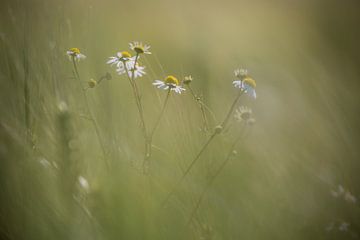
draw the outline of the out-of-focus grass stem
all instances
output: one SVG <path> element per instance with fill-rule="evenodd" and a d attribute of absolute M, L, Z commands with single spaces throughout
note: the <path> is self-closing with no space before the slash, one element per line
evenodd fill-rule
<path fill-rule="evenodd" d="M 26 27 L 24 30 L 24 41 L 23 56 L 23 60 L 24 80 L 24 87 L 23 91 L 24 97 L 24 112 L 26 133 L 26 139 L 28 143 L 32 145 L 32 147 L 34 147 L 34 143 L 32 141 L 31 117 L 31 98 L 30 94 L 29 75 L 29 70 L 28 49 L 28 44 L 27 40 Z M 27 12 L 26 14 L 26 19 L 27 17 Z"/>

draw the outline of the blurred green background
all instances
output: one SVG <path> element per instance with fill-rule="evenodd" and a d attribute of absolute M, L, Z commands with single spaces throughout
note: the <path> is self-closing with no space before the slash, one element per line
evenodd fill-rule
<path fill-rule="evenodd" d="M 97 0 L 2 0 L 0 10 L 0 223 L 0 239 L 7 239 L 217 239 L 358 239 L 360 232 L 359 186 L 360 100 L 360 27 L 359 1 L 320 0 L 312 1 L 253 1 L 231 0 L 218 1 L 170 0 L 135 1 Z M 154 146 L 149 175 L 142 174 L 143 142 L 138 114 L 129 83 L 124 76 L 119 76 L 105 61 L 117 52 L 128 49 L 128 43 L 134 39 L 151 44 L 152 55 L 140 59 L 146 67 L 147 76 L 137 79 L 144 104 L 145 118 L 149 125 L 154 125 L 166 93 L 152 87 L 151 82 L 172 73 L 180 79 L 190 74 L 194 77 L 192 88 L 201 95 L 220 121 L 226 113 L 237 93 L 232 84 L 234 68 L 245 67 L 257 82 L 257 100 L 242 97 L 241 104 L 252 108 L 257 123 L 246 130 L 244 138 L 236 148 L 237 153 L 210 187 L 192 221 L 188 224 L 189 218 L 209 178 L 226 157 L 233 139 L 240 133 L 240 126 L 234 124 L 214 140 L 184 182 L 178 188 L 166 207 L 161 204 L 206 140 L 207 134 L 201 131 L 201 116 L 198 106 L 187 90 L 183 95 L 172 94 L 164 116 L 154 137 Z M 106 154 L 104 158 L 92 124 L 85 116 L 86 108 L 79 84 L 72 76 L 72 65 L 65 54 L 70 47 L 78 47 L 88 58 L 77 65 L 84 85 L 90 78 L 97 79 L 107 72 L 112 73 L 112 79 L 86 91 L 90 107 L 99 127 Z M 79 176 L 86 179 L 88 185 L 77 182 Z M 105 160 L 109 162 L 110 169 L 106 168 Z"/>

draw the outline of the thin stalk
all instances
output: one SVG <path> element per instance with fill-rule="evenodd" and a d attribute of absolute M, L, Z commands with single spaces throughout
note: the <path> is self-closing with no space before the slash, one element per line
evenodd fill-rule
<path fill-rule="evenodd" d="M 223 121 L 220 126 L 223 128 L 225 127 L 229 120 L 231 115 L 235 108 L 237 103 L 241 96 L 244 92 L 245 91 L 240 90 L 236 98 L 230 108 L 228 112 L 228 113 Z"/>
<path fill-rule="evenodd" d="M 134 65 L 133 69 L 131 69 L 132 73 L 130 78 L 129 74 L 129 70 L 128 70 L 125 62 L 124 61 L 125 69 L 126 73 L 128 77 L 128 79 L 133 90 L 133 92 L 136 102 L 138 110 L 140 117 L 143 133 L 144 139 L 146 143 L 147 135 L 147 131 L 144 117 L 142 104 L 141 99 L 141 98 L 138 87 L 135 81 L 134 82 L 135 74 L 134 75 L 135 71 L 136 64 L 138 60 L 139 54 L 137 53 L 135 58 Z"/>
<path fill-rule="evenodd" d="M 166 97 L 164 101 L 163 106 L 156 122 L 152 130 L 149 135 L 149 139 L 151 139 L 153 136 L 157 128 L 164 113 L 166 106 L 167 105 L 171 90 L 170 87 L 167 93 Z"/>
<path fill-rule="evenodd" d="M 208 139 L 196 156 L 187 168 L 180 179 L 177 181 L 175 185 L 167 196 L 163 203 L 163 206 L 166 206 L 167 203 L 172 196 L 176 191 L 178 186 L 181 184 L 188 174 L 194 165 L 200 157 L 207 147 L 215 137 L 217 134 L 218 133 L 214 131 L 214 132 Z"/>
<path fill-rule="evenodd" d="M 181 184 L 195 164 L 200 158 L 202 154 L 217 135 L 219 135 L 222 129 L 225 127 L 229 120 L 231 115 L 235 108 L 235 107 L 243 92 L 244 91 L 240 91 L 239 93 L 232 104 L 226 116 L 220 125 L 214 131 L 210 136 L 198 153 L 187 168 L 186 169 L 183 174 L 179 181 L 178 180 L 174 187 L 167 196 L 163 204 L 163 206 L 165 206 L 169 200 L 170 198 L 175 192 L 178 186 Z"/>
<path fill-rule="evenodd" d="M 32 140 L 31 118 L 31 98 L 30 94 L 29 77 L 29 64 L 26 47 L 27 43 L 26 39 L 24 39 L 25 45 L 23 51 L 23 60 L 24 80 L 24 87 L 23 91 L 24 95 L 24 112 L 25 118 L 26 138 L 27 142 L 33 146 L 31 147 L 34 147 L 34 143 Z"/>
<path fill-rule="evenodd" d="M 82 91 L 86 106 L 88 114 L 89 114 L 90 121 L 91 121 L 94 127 L 97 138 L 102 151 L 105 163 L 108 169 L 110 169 L 109 163 L 107 161 L 105 147 L 101 137 L 100 131 L 97 123 L 91 111 L 89 103 L 87 97 L 86 93 L 82 87 L 81 80 L 74 57 L 72 57 L 73 66 L 74 70 L 75 76 L 78 80 Z"/>
<path fill-rule="evenodd" d="M 190 92 L 195 100 L 198 104 L 202 115 L 204 127 L 204 131 L 205 129 L 206 133 L 209 129 L 209 125 L 208 120 L 206 114 L 204 105 L 205 105 L 201 100 L 201 99 L 197 97 L 197 96 L 194 92 L 191 86 L 189 85 L 191 84 L 188 84 L 188 88 L 190 91 Z"/>
<path fill-rule="evenodd" d="M 160 113 L 156 122 L 155 123 L 155 124 L 147 138 L 147 142 L 145 147 L 146 149 L 146 150 L 143 163 L 143 168 L 144 174 L 146 171 L 146 167 L 145 165 L 151 156 L 152 150 L 152 140 L 155 132 L 162 118 L 166 108 L 169 98 L 171 91 L 171 89 L 169 88 L 165 99 Z"/>
<path fill-rule="evenodd" d="M 230 160 L 234 150 L 238 142 L 242 139 L 243 135 L 243 130 L 240 135 L 236 138 L 232 144 L 230 149 L 225 159 L 221 164 L 209 181 L 201 193 L 199 198 L 193 210 L 190 215 L 187 225 L 187 226 L 190 225 L 190 224 L 194 217 L 196 213 L 199 208 L 202 201 L 207 191 L 210 187 L 214 181 L 219 175 L 225 167 Z"/>
<path fill-rule="evenodd" d="M 107 78 L 105 76 L 101 76 L 98 81 L 97 84 L 99 84 L 105 79 Z"/>

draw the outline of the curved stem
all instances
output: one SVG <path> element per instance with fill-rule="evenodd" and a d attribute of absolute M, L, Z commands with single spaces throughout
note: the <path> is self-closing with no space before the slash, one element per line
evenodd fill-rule
<path fill-rule="evenodd" d="M 225 160 L 224 160 L 211 178 L 208 182 L 205 187 L 201 193 L 199 198 L 195 205 L 194 209 L 193 210 L 190 215 L 187 225 L 189 225 L 193 219 L 196 213 L 199 208 L 202 201 L 207 191 L 210 187 L 214 181 L 222 171 L 230 160 L 233 153 L 234 149 L 239 141 L 242 139 L 243 135 L 243 130 L 237 138 L 236 138 L 232 144 L 230 149 Z"/>
<path fill-rule="evenodd" d="M 139 55 L 137 52 L 135 59 L 133 68 L 131 70 L 131 76 L 130 78 L 129 71 L 130 70 L 128 70 L 125 62 L 124 61 L 125 69 L 126 73 L 128 77 L 128 79 L 133 90 L 134 95 L 136 102 L 140 118 L 142 127 L 143 135 L 145 142 L 147 141 L 147 131 L 144 117 L 142 104 L 141 99 L 141 98 L 138 87 L 136 81 L 134 81 L 135 77 L 135 69 L 138 59 Z"/>
<path fill-rule="evenodd" d="M 236 98 L 230 108 L 225 118 L 221 124 L 220 126 L 224 128 L 228 122 L 232 113 L 234 110 L 238 101 L 243 93 L 243 92 L 244 91 L 240 90 Z"/>
<path fill-rule="evenodd" d="M 217 134 L 217 132 L 214 132 L 209 138 L 203 146 L 196 156 L 192 161 L 183 174 L 181 178 L 177 181 L 175 185 L 167 196 L 163 203 L 163 206 L 165 206 L 175 192 L 176 192 L 177 188 L 184 180 L 194 165 L 198 160 L 207 147 L 211 142 Z"/>
<path fill-rule="evenodd" d="M 145 148 L 146 150 L 143 163 L 143 168 L 144 174 L 146 171 L 146 162 L 150 159 L 152 151 L 152 142 L 153 136 L 161 120 L 166 108 L 171 91 L 171 89 L 169 88 L 160 113 L 156 122 L 153 128 L 147 138 L 147 140 Z"/>
<path fill-rule="evenodd" d="M 153 136 L 158 126 L 163 115 L 165 111 L 166 105 L 167 105 L 171 90 L 170 87 L 167 93 L 166 97 L 164 101 L 163 106 L 156 122 L 152 130 L 149 135 L 150 140 Z"/>
<path fill-rule="evenodd" d="M 86 93 L 83 88 L 81 82 L 80 76 L 77 67 L 76 62 L 74 57 L 72 57 L 73 66 L 74 70 L 75 76 L 78 80 L 82 91 L 88 114 L 89 114 L 90 119 L 93 124 L 98 141 L 103 154 L 104 160 L 106 165 L 109 170 L 110 168 L 109 164 L 107 161 L 105 147 L 101 137 L 100 130 L 96 121 L 91 111 L 89 103 L 87 97 Z"/>
<path fill-rule="evenodd" d="M 200 158 L 200 157 L 204 151 L 205 151 L 208 146 L 217 135 L 220 134 L 221 130 L 225 127 L 229 120 L 231 115 L 234 110 L 237 103 L 244 91 L 240 91 L 239 93 L 232 104 L 226 116 L 223 121 L 219 126 L 220 127 L 220 131 L 215 130 L 212 135 L 211 135 L 198 153 L 187 168 L 180 179 L 175 185 L 168 195 L 164 201 L 163 206 L 165 206 L 171 197 L 175 192 L 177 188 L 183 181 L 195 164 Z"/>
<path fill-rule="evenodd" d="M 189 88 L 190 92 L 195 100 L 198 104 L 202 115 L 204 127 L 204 130 L 207 131 L 209 130 L 209 125 L 206 114 L 205 109 L 205 105 L 201 100 L 201 99 L 197 97 L 197 96 L 194 92 L 190 85 L 188 85 L 188 90 Z"/>

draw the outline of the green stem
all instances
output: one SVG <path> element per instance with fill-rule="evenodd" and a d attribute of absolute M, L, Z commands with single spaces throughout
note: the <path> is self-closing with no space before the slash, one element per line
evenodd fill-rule
<path fill-rule="evenodd" d="M 230 108 L 225 118 L 221 124 L 219 125 L 223 128 L 225 127 L 229 120 L 231 115 L 235 108 L 238 101 L 243 93 L 242 89 L 238 94 L 236 98 Z"/>
<path fill-rule="evenodd" d="M 83 88 L 81 82 L 81 80 L 74 57 L 72 57 L 73 66 L 75 74 L 75 76 L 78 80 L 80 85 L 81 90 L 83 94 L 84 99 L 89 116 L 95 130 L 100 147 L 102 151 L 105 163 L 108 169 L 110 169 L 109 163 L 107 161 L 105 147 L 101 137 L 100 131 L 97 123 L 91 111 L 89 103 L 87 97 L 86 93 Z"/>
<path fill-rule="evenodd" d="M 163 204 L 163 206 L 165 206 L 169 200 L 170 198 L 175 192 L 178 186 L 181 184 L 195 164 L 200 158 L 200 157 L 212 141 L 221 131 L 226 125 L 228 122 L 233 111 L 234 111 L 235 107 L 243 92 L 244 91 L 240 91 L 239 93 L 232 104 L 227 114 L 222 123 L 218 126 L 220 130 L 215 129 L 215 130 L 205 143 L 201 149 L 186 169 L 179 181 L 176 183 L 174 187 L 167 196 Z"/>
<path fill-rule="evenodd" d="M 165 111 L 166 106 L 168 102 L 168 101 L 171 91 L 170 87 L 167 93 L 166 97 L 164 101 L 163 106 L 156 122 L 152 130 L 149 135 L 150 140 L 153 136 L 158 126 L 163 115 Z"/>
<path fill-rule="evenodd" d="M 202 115 L 204 127 L 204 130 L 207 132 L 209 130 L 209 126 L 205 110 L 204 105 L 205 105 L 201 100 L 201 99 L 197 97 L 197 96 L 194 92 L 190 85 L 188 85 L 188 90 L 189 88 L 190 92 L 195 100 L 198 104 Z"/>
<path fill-rule="evenodd" d="M 196 213 L 199 208 L 202 201 L 207 191 L 210 187 L 214 181 L 222 171 L 227 164 L 231 158 L 231 157 L 233 154 L 234 149 L 243 136 L 243 130 L 240 135 L 236 138 L 232 144 L 230 149 L 225 160 L 224 160 L 216 171 L 215 173 L 208 182 L 207 184 L 200 195 L 200 196 L 197 202 L 196 203 L 194 208 L 190 215 L 187 226 L 188 225 L 189 225 L 193 219 Z"/>
<path fill-rule="evenodd" d="M 145 166 L 148 160 L 150 159 L 152 151 L 152 140 L 155 132 L 161 120 L 166 108 L 171 91 L 171 89 L 169 88 L 160 113 L 156 122 L 153 128 L 147 138 L 147 140 L 145 148 L 146 150 L 143 163 L 143 172 L 146 173 L 146 166 Z"/>
<path fill-rule="evenodd" d="M 26 136 L 26 140 L 33 145 L 32 140 L 32 136 L 31 122 L 30 95 L 29 76 L 29 66 L 27 56 L 27 52 L 25 48 L 24 47 L 23 53 L 23 57 L 24 77 L 24 108 L 25 116 Z"/>
<path fill-rule="evenodd" d="M 132 73 L 130 78 L 129 74 L 129 70 L 127 69 L 126 62 L 124 62 L 126 74 L 127 74 L 129 82 L 132 87 L 138 110 L 140 117 L 142 127 L 143 135 L 146 142 L 147 136 L 147 131 L 144 117 L 142 104 L 141 99 L 141 98 L 138 87 L 136 81 L 134 81 L 134 76 L 136 64 L 138 60 L 139 54 L 137 53 L 135 58 L 134 65 L 133 69 L 131 69 Z"/>

